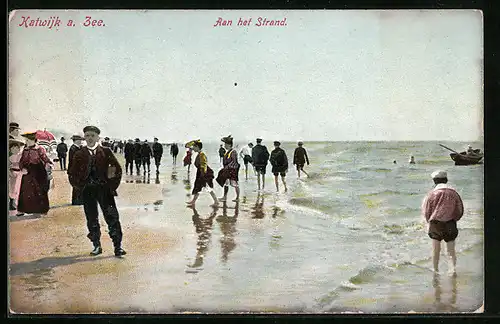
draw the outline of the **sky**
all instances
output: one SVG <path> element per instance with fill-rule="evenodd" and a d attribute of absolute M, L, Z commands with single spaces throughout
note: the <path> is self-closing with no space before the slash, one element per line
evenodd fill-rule
<path fill-rule="evenodd" d="M 166 142 L 181 142 L 199 138 L 208 142 L 230 134 L 238 141 L 246 141 L 261 137 L 267 140 L 296 141 L 427 140 L 482 141 L 483 99 L 483 26 L 481 12 L 472 10 L 316 11 L 143 11 L 17 11 L 11 14 L 9 26 L 9 81 L 8 98 L 9 120 L 20 123 L 22 131 L 43 129 L 82 134 L 83 126 L 96 124 L 102 131 L 102 136 L 149 139 L 155 136 Z M 57 16 L 63 23 L 57 28 L 20 26 L 24 17 L 46 19 Z M 275 20 L 286 18 L 286 26 L 254 26 L 259 17 Z M 86 16 L 103 20 L 105 27 L 87 27 L 82 25 Z M 219 17 L 232 21 L 232 26 L 213 27 Z M 251 26 L 236 26 L 240 17 L 244 19 L 252 18 Z M 73 27 L 65 26 L 70 18 L 76 23 Z"/>

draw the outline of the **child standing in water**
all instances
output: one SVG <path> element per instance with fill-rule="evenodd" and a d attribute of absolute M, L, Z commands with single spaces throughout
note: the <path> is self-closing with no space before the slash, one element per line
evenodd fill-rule
<path fill-rule="evenodd" d="M 270 161 L 272 167 L 272 171 L 274 175 L 277 192 L 279 192 L 278 174 L 279 176 L 280 174 L 285 190 L 283 191 L 287 192 L 287 188 L 285 179 L 286 173 L 288 169 L 288 162 L 286 154 L 284 150 L 280 148 L 280 144 L 279 140 L 274 142 L 275 149 L 271 152 Z"/>
<path fill-rule="evenodd" d="M 213 185 L 214 173 L 212 169 L 208 166 L 207 158 L 204 152 L 202 152 L 203 144 L 199 139 L 186 143 L 186 147 L 192 147 L 193 151 L 197 152 L 198 154 L 195 160 L 194 164 L 197 169 L 197 172 L 193 190 L 192 193 L 194 195 L 191 201 L 187 202 L 188 207 L 194 207 L 199 194 L 204 187 L 210 194 L 214 202 L 211 206 L 216 208 L 218 205 L 217 197 L 213 191 Z"/>
<path fill-rule="evenodd" d="M 186 156 L 184 157 L 183 162 L 184 166 L 188 166 L 188 174 L 190 171 L 190 167 L 192 163 L 192 149 L 190 146 L 186 152 Z"/>

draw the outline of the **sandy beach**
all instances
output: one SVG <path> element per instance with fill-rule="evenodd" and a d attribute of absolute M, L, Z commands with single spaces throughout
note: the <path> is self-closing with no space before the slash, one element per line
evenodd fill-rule
<path fill-rule="evenodd" d="M 391 227 L 386 239 L 379 244 L 374 241 L 372 250 L 358 250 L 350 238 L 353 234 L 370 241 L 378 235 L 343 223 L 320 211 L 322 202 L 319 198 L 310 205 L 305 205 L 307 182 L 295 181 L 292 172 L 288 178 L 292 198 L 283 194 L 266 193 L 260 196 L 256 191 L 256 178 L 252 175 L 249 181 L 243 181 L 245 171 L 241 172 L 242 199 L 238 206 L 231 202 L 215 211 L 209 207 L 211 200 L 208 194 L 202 194 L 194 211 L 186 206 L 193 179 L 182 166 L 173 167 L 167 155 L 160 175 L 124 175 L 118 191 L 117 204 L 124 234 L 123 247 L 129 253 L 123 258 L 115 258 L 105 222 L 100 214 L 103 254 L 96 257 L 89 256 L 92 245 L 88 239 L 83 206 L 69 206 L 71 189 L 64 171 L 54 171 L 54 187 L 49 193 L 51 208 L 47 216 L 40 218 L 10 216 L 9 220 L 10 250 L 10 310 L 15 313 L 50 313 L 54 314 L 83 313 L 154 313 L 197 312 L 455 312 L 472 312 L 482 304 L 482 245 L 473 244 L 463 249 L 465 242 L 459 242 L 458 279 L 449 278 L 445 275 L 438 279 L 431 277 L 429 259 L 382 266 L 369 263 L 371 256 L 375 259 L 390 252 L 385 245 L 390 245 L 395 235 L 409 235 L 421 239 L 428 244 L 424 234 L 400 227 Z M 464 229 L 465 236 L 476 235 L 476 230 Z M 272 176 L 267 177 L 268 186 L 272 189 Z M 409 245 L 412 250 L 423 250 L 417 245 Z M 340 259 L 335 249 L 346 252 Z M 216 170 L 215 158 L 208 159 Z M 215 190 L 219 196 L 223 189 L 218 186 Z M 337 194 L 341 199 L 342 193 L 337 188 Z"/>

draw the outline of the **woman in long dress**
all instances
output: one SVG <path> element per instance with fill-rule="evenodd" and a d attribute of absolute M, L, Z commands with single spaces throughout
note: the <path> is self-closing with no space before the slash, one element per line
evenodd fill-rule
<path fill-rule="evenodd" d="M 213 185 L 214 173 L 212 169 L 208 166 L 207 158 L 204 152 L 201 151 L 203 146 L 202 142 L 198 140 L 194 140 L 186 144 L 187 147 L 192 147 L 194 151 L 198 153 L 196 158 L 194 164 L 197 169 L 196 177 L 192 193 L 193 197 L 191 201 L 187 202 L 188 207 L 194 207 L 199 195 L 204 187 L 210 194 L 214 202 L 212 207 L 217 207 L 218 205 L 217 197 L 213 191 Z"/>
<path fill-rule="evenodd" d="M 49 182 L 47 170 L 52 164 L 43 148 L 36 144 L 36 140 L 35 133 L 27 133 L 22 135 L 26 140 L 26 146 L 23 151 L 19 163 L 19 167 L 23 176 L 22 177 L 19 196 L 18 209 L 19 212 L 33 214 L 46 214 L 49 209 L 49 202 L 48 198 Z"/>

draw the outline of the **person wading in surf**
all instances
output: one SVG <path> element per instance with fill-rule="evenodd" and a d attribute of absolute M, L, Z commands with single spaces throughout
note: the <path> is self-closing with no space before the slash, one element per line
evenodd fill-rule
<path fill-rule="evenodd" d="M 449 270 L 450 274 L 456 274 L 456 263 L 455 240 L 458 236 L 457 221 L 461 219 L 464 211 L 462 199 L 455 189 L 448 185 L 447 173 L 444 171 L 436 171 L 431 175 L 435 185 L 433 189 L 427 195 L 422 204 L 422 214 L 428 226 L 428 236 L 432 239 L 433 249 L 432 257 L 433 261 L 433 270 L 438 273 L 439 260 L 441 248 L 441 241 L 445 240 L 450 263 Z"/>
<path fill-rule="evenodd" d="M 308 173 L 303 169 L 304 166 L 307 161 L 307 165 L 310 165 L 307 153 L 304 147 L 303 148 L 303 143 L 304 142 L 300 141 L 298 143 L 298 147 L 295 149 L 294 154 L 293 164 L 296 165 L 297 170 L 298 174 L 298 178 L 300 178 L 300 175 L 301 171 L 309 177 Z"/>
<path fill-rule="evenodd" d="M 265 179 L 266 169 L 268 161 L 270 155 L 266 146 L 262 145 L 262 141 L 261 137 L 256 139 L 257 144 L 252 148 L 252 159 L 255 170 L 257 174 L 258 186 L 258 190 L 261 190 L 261 176 L 262 178 L 262 190 L 266 189 L 265 188 Z"/>
<path fill-rule="evenodd" d="M 275 149 L 271 152 L 270 161 L 275 179 L 275 183 L 277 192 L 279 192 L 279 186 L 278 175 L 280 175 L 284 186 L 284 191 L 287 192 L 287 187 L 285 179 L 286 173 L 288 169 L 288 160 L 286 154 L 284 150 L 280 148 L 280 144 L 279 140 L 274 142 Z"/>

